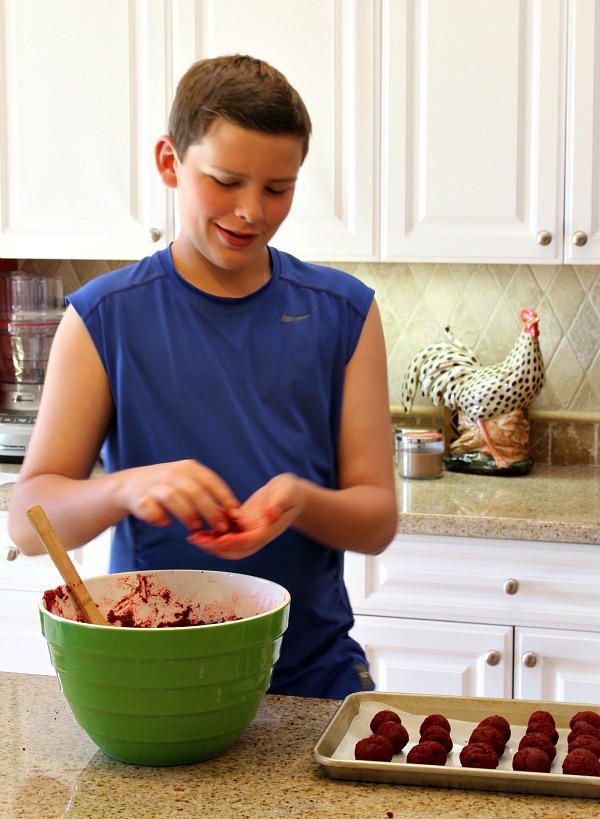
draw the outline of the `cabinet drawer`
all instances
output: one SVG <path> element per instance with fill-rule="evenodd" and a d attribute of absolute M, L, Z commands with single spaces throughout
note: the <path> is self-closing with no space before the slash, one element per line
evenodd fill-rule
<path fill-rule="evenodd" d="M 442 620 L 596 630 L 600 629 L 600 548 L 593 545 L 501 540 L 401 535 L 379 557 L 347 553 L 345 575 L 354 612 L 362 614 L 374 614 Z"/>

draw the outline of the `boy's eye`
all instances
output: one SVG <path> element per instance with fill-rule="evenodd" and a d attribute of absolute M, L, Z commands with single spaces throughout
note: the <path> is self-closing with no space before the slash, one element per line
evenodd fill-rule
<path fill-rule="evenodd" d="M 216 177 L 213 177 L 213 179 L 216 183 L 218 185 L 221 187 L 228 188 L 233 187 L 238 184 L 236 181 L 227 181 L 220 179 Z"/>

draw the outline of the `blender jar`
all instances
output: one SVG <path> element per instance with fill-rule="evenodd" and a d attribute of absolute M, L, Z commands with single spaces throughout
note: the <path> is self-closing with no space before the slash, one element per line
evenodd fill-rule
<path fill-rule="evenodd" d="M 43 384 L 53 336 L 64 311 L 64 286 L 62 278 L 54 276 L 45 276 L 20 272 L 13 272 L 0 275 L 0 380 L 14 384 Z"/>

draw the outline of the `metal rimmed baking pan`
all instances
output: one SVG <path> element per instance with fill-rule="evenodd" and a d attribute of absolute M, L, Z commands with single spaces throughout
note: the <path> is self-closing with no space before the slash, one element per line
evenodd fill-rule
<path fill-rule="evenodd" d="M 565 775 L 562 770 L 570 719 L 577 711 L 588 710 L 600 711 L 600 704 L 586 704 L 405 694 L 381 692 L 351 694 L 342 702 L 313 749 L 313 756 L 331 778 L 390 783 L 401 785 L 494 791 L 600 799 L 600 777 Z M 357 722 L 368 725 L 368 715 L 382 706 L 408 714 L 402 720 L 409 730 L 410 740 L 403 752 L 396 755 L 390 763 L 355 760 L 350 750 L 354 742 L 370 733 L 368 729 L 355 739 L 351 730 Z M 512 771 L 512 757 L 525 730 L 529 716 L 536 710 L 547 710 L 554 716 L 559 734 L 556 757 L 549 774 Z M 468 738 L 468 731 L 483 718 L 495 714 L 503 715 L 511 723 L 512 734 L 498 769 L 492 770 L 462 768 L 458 758 L 459 750 Z M 451 722 L 454 750 L 448 755 L 446 767 L 406 763 L 406 751 L 419 740 L 418 727 L 426 715 L 441 713 Z"/>

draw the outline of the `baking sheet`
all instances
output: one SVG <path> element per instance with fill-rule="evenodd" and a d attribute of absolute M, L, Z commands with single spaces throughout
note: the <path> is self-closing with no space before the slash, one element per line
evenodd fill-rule
<path fill-rule="evenodd" d="M 313 749 L 313 757 L 332 778 L 408 785 L 592 798 L 600 799 L 600 778 L 562 774 L 562 763 L 567 751 L 567 738 L 570 718 L 580 710 L 600 711 L 600 704 L 561 703 L 519 700 L 420 695 L 378 692 L 352 694 L 342 702 Z M 552 764 L 551 772 L 546 774 L 512 771 L 512 758 L 525 731 L 529 717 L 535 710 L 547 710 L 554 716 L 559 734 L 556 757 Z M 478 721 L 495 714 L 500 714 L 510 722 L 512 733 L 498 768 L 494 770 L 462 768 L 458 754 Z M 409 744 L 389 763 L 354 760 L 354 746 L 358 740 L 370 734 L 369 723 L 374 713 L 387 708 L 397 711 L 410 734 Z M 454 748 L 448 756 L 446 766 L 406 764 L 406 754 L 419 738 L 418 728 L 425 717 L 434 713 L 443 714 L 450 722 Z"/>

